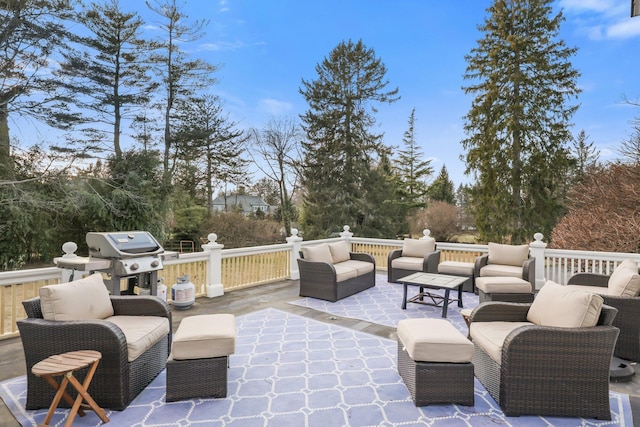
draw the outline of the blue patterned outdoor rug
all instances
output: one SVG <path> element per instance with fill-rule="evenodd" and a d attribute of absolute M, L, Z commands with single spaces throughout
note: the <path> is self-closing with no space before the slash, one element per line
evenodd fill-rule
<path fill-rule="evenodd" d="M 471 407 L 450 404 L 415 407 L 396 369 L 396 343 L 391 340 L 273 309 L 268 309 L 237 317 L 236 353 L 229 358 L 228 398 L 196 399 L 165 404 L 165 376 L 163 371 L 123 412 L 107 411 L 111 426 L 238 426 L 249 427 L 266 426 L 289 427 L 392 426 L 632 426 L 632 419 L 627 395 L 611 393 L 612 422 L 571 418 L 505 417 L 497 405 L 477 380 L 475 384 L 475 405 Z M 43 421 L 47 410 L 25 411 L 26 380 L 23 376 L 0 383 L 0 395 L 17 419 L 25 426 L 35 426 Z M 85 417 L 75 417 L 74 426 L 97 426 L 102 424 L 95 414 L 89 411 Z M 51 425 L 63 425 L 68 410 L 58 410 Z"/>
<path fill-rule="evenodd" d="M 376 274 L 376 286 L 343 299 L 336 302 L 332 302 L 306 297 L 290 302 L 290 304 L 311 308 L 337 316 L 357 319 L 391 327 L 396 327 L 399 320 L 411 318 L 441 318 L 442 308 L 408 302 L 405 310 L 401 309 L 403 294 L 403 285 L 387 282 L 387 275 Z M 468 329 L 460 313 L 461 309 L 457 306 L 457 302 L 452 302 L 448 308 L 447 319 L 466 336 Z M 463 308 L 475 308 L 478 304 L 478 296 L 472 293 L 462 292 Z M 408 296 L 411 297 L 417 294 L 419 290 L 417 286 L 408 286 Z M 428 290 L 433 293 L 443 295 L 445 291 L 437 290 Z M 457 292 L 451 292 L 450 298 L 457 298 Z"/>

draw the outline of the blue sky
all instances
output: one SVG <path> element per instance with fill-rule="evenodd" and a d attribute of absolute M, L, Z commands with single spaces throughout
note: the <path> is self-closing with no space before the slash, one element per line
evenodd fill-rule
<path fill-rule="evenodd" d="M 342 40 L 362 40 L 387 65 L 389 88 L 398 87 L 401 99 L 393 104 L 381 107 L 377 116 L 379 132 L 384 132 L 386 145 L 400 146 L 411 110 L 416 109 L 416 139 L 437 173 L 444 163 L 455 185 L 471 180 L 464 175 L 463 151 L 459 141 L 464 138 L 462 118 L 468 111 L 472 99 L 462 91 L 465 57 L 482 36 L 476 27 L 482 23 L 491 0 L 321 0 L 186 0 L 184 11 L 192 18 L 210 19 L 205 38 L 184 48 L 192 54 L 222 66 L 217 75 L 219 83 L 210 90 L 221 97 L 225 109 L 241 128 L 261 127 L 272 117 L 295 118 L 306 110 L 307 105 L 298 91 L 302 80 L 316 79 L 315 67 Z M 640 17 L 630 18 L 630 0 L 559 0 L 554 3 L 556 10 L 563 9 L 566 19 L 561 28 L 561 36 L 568 45 L 580 49 L 571 62 L 582 74 L 578 84 L 583 90 L 578 101 L 582 104 L 574 119 L 574 135 L 584 129 L 600 151 L 602 160 L 614 160 L 619 143 L 632 134 L 631 119 L 640 116 L 640 108 L 633 108 L 621 102 L 624 96 L 636 100 L 640 98 Z M 136 7 L 148 24 L 146 36 L 152 36 L 158 17 L 146 9 L 142 0 L 120 3 L 125 10 Z"/>
<path fill-rule="evenodd" d="M 459 159 L 463 151 L 459 141 L 464 138 L 462 118 L 468 111 L 472 99 L 461 90 L 466 63 L 464 59 L 482 35 L 476 27 L 483 23 L 490 0 L 435 1 L 413 0 L 386 1 L 380 0 L 334 0 L 312 1 L 290 0 L 267 1 L 255 0 L 187 0 L 186 9 L 191 18 L 205 18 L 211 21 L 197 53 L 211 62 L 223 65 L 218 75 L 220 81 L 212 90 L 223 98 L 225 109 L 241 127 L 261 127 L 272 117 L 296 117 L 308 107 L 298 91 L 302 79 L 312 80 L 316 78 L 315 68 L 341 40 L 362 40 L 387 65 L 390 87 L 398 87 L 401 100 L 381 108 L 377 116 L 379 131 L 384 132 L 387 145 L 400 145 L 412 107 L 416 109 L 416 138 L 437 173 L 444 163 L 456 185 L 471 180 L 464 175 L 465 164 Z M 579 99 L 581 106 L 574 118 L 574 135 L 583 129 L 601 152 L 601 160 L 614 160 L 619 143 L 632 134 L 631 119 L 640 116 L 640 109 L 623 104 L 622 98 L 638 99 L 640 95 L 640 17 L 630 18 L 630 0 L 560 0 L 554 3 L 556 10 L 562 9 L 566 19 L 561 28 L 561 36 L 567 44 L 579 48 L 571 63 L 582 73 L 578 83 L 583 91 Z"/>

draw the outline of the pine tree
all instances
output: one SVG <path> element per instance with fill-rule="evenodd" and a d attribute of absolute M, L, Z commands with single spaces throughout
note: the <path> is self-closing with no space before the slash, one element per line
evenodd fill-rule
<path fill-rule="evenodd" d="M 96 148 L 114 153 L 116 162 L 123 155 L 120 139 L 123 132 L 123 119 L 132 119 L 135 109 L 149 102 L 151 91 L 158 85 L 151 83 L 150 69 L 147 57 L 147 44 L 142 38 L 141 34 L 144 23 L 137 13 L 123 11 L 118 0 L 110 0 L 104 4 L 92 3 L 89 9 L 80 14 L 79 19 L 91 32 L 90 36 L 77 38 L 82 50 L 68 51 L 57 74 L 71 94 L 77 107 L 92 114 L 89 126 L 82 130 L 95 142 Z M 111 140 L 111 144 L 106 147 L 102 146 L 103 142 Z"/>
<path fill-rule="evenodd" d="M 578 72 L 571 66 L 570 59 L 577 49 L 567 47 L 559 37 L 560 24 L 564 20 L 562 13 L 552 14 L 552 0 L 495 0 L 488 10 L 489 14 L 480 28 L 484 35 L 466 58 L 468 64 L 464 78 L 471 83 L 463 89 L 474 97 L 471 107 L 465 118 L 465 130 L 468 137 L 461 142 L 466 150 L 467 173 L 473 173 L 477 182 L 473 192 L 474 213 L 481 240 L 523 242 L 539 231 L 548 234 L 562 213 L 564 204 L 562 186 L 566 182 L 570 164 L 568 144 L 571 140 L 570 120 L 578 106 L 568 104 L 579 92 L 577 85 Z"/>
<path fill-rule="evenodd" d="M 9 115 L 30 116 L 50 125 L 65 128 L 76 121 L 76 116 L 63 107 L 65 100 L 58 94 L 59 81 L 41 70 L 48 68 L 51 57 L 57 49 L 63 49 L 67 44 L 68 34 L 64 22 L 71 17 L 72 8 L 69 2 L 64 0 L 22 0 L 20 1 L 0 1 L 0 180 L 14 178 L 14 161 L 11 157 L 11 143 L 9 127 Z M 32 94 L 40 95 L 32 98 Z"/>
<path fill-rule="evenodd" d="M 219 68 L 200 59 L 190 59 L 182 47 L 203 37 L 203 29 L 209 22 L 205 20 L 197 20 L 190 22 L 175 0 L 153 0 L 153 4 L 147 0 L 146 5 L 161 17 L 160 29 L 163 33 L 163 37 L 157 40 L 154 45 L 156 49 L 151 59 L 162 82 L 165 95 L 160 108 L 163 112 L 164 132 L 163 169 L 164 167 L 163 180 L 165 186 L 169 186 L 174 166 L 171 161 L 175 159 L 175 148 L 173 138 L 172 126 L 176 111 L 177 98 L 194 96 L 200 90 L 209 88 L 216 81 L 213 75 Z"/>
<path fill-rule="evenodd" d="M 455 205 L 455 196 L 454 183 L 449 177 L 449 175 L 445 165 L 443 165 L 438 176 L 428 188 L 428 194 L 431 201 L 442 201 L 450 204 Z"/>
<path fill-rule="evenodd" d="M 425 199 L 428 189 L 426 179 L 433 173 L 433 169 L 431 165 L 431 160 L 424 158 L 424 154 L 417 143 L 415 136 L 415 107 L 411 112 L 408 122 L 408 129 L 404 132 L 403 139 L 403 148 L 398 151 L 397 158 L 393 161 L 397 181 L 399 196 L 398 202 L 406 209 L 406 215 L 411 215 L 417 208 L 424 207 L 425 203 Z"/>
<path fill-rule="evenodd" d="M 397 100 L 398 89 L 385 91 L 387 84 L 385 66 L 372 49 L 366 47 L 362 42 L 343 41 L 337 45 L 323 61 L 316 66 L 317 79 L 313 81 L 302 80 L 300 91 L 309 105 L 309 109 L 301 116 L 307 141 L 303 142 L 304 164 L 302 183 L 306 192 L 303 209 L 303 230 L 307 239 L 325 236 L 342 229 L 343 225 L 350 225 L 354 231 L 366 234 L 367 230 L 374 231 L 368 224 L 378 213 L 379 206 L 369 203 L 373 195 L 380 188 L 372 187 L 372 183 L 385 182 L 376 176 L 381 173 L 377 163 L 385 149 L 382 145 L 382 135 L 372 133 L 371 128 L 375 123 L 375 103 L 391 103 Z"/>
<path fill-rule="evenodd" d="M 572 157 L 574 161 L 573 168 L 573 172 L 574 182 L 581 182 L 587 173 L 597 167 L 599 158 L 599 150 L 595 147 L 594 143 L 588 141 L 589 137 L 584 130 L 580 130 L 578 136 L 573 139 L 572 153 Z"/>

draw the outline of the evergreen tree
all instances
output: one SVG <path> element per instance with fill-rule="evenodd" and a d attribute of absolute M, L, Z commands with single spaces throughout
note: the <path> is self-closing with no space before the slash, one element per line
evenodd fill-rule
<path fill-rule="evenodd" d="M 343 225 L 350 225 L 354 231 L 366 235 L 367 231 L 389 232 L 385 230 L 373 230 L 367 220 L 376 218 L 378 206 L 368 203 L 379 189 L 371 185 L 381 181 L 377 176 L 381 169 L 376 167 L 376 161 L 384 150 L 381 140 L 383 135 L 372 133 L 371 128 L 375 123 L 375 103 L 391 103 L 397 100 L 398 88 L 387 91 L 386 67 L 372 49 L 366 47 L 362 42 L 343 41 L 337 45 L 321 63 L 316 65 L 317 79 L 313 81 L 302 80 L 300 91 L 309 105 L 309 109 L 301 116 L 308 141 L 303 142 L 304 166 L 302 184 L 306 192 L 303 209 L 303 230 L 307 239 L 327 236 L 342 229 Z"/>
<path fill-rule="evenodd" d="M 477 184 L 473 192 L 474 213 L 481 241 L 510 241 L 514 244 L 529 240 L 535 232 L 540 231 L 548 235 L 563 211 L 563 183 L 567 180 L 570 164 L 568 144 L 571 140 L 570 120 L 578 106 L 568 104 L 579 92 L 577 85 L 578 72 L 571 66 L 570 59 L 577 49 L 567 47 L 559 37 L 559 30 L 563 17 L 562 13 L 552 14 L 552 0 L 494 0 L 484 24 L 479 27 L 484 36 L 466 58 L 468 64 L 464 78 L 471 83 L 463 89 L 474 97 L 471 107 L 465 118 L 465 130 L 468 137 L 461 142 L 466 150 L 467 173 L 474 173 Z"/>
<path fill-rule="evenodd" d="M 429 187 L 428 194 L 431 201 L 442 201 L 454 205 L 456 200 L 454 186 L 454 184 L 449 177 L 449 175 L 445 165 L 443 165 L 438 176 Z"/>
<path fill-rule="evenodd" d="M 179 98 L 192 96 L 200 90 L 207 89 L 216 81 L 212 74 L 219 68 L 200 59 L 190 59 L 185 51 L 181 47 L 191 42 L 197 41 L 204 35 L 203 28 L 209 23 L 204 20 L 198 20 L 188 23 L 188 18 L 177 4 L 176 0 L 153 0 L 153 4 L 148 0 L 146 4 L 150 9 L 158 14 L 163 20 L 159 25 L 164 35 L 153 44 L 156 49 L 151 59 L 161 80 L 165 94 L 160 107 L 163 112 L 164 133 L 163 138 L 164 143 L 163 156 L 163 182 L 165 186 L 169 186 L 174 166 L 171 159 L 175 160 L 175 148 L 173 138 L 172 126 L 176 111 L 176 103 Z"/>
<path fill-rule="evenodd" d="M 77 107 L 91 113 L 90 126 L 83 129 L 97 149 L 106 149 L 114 154 L 116 161 L 122 157 L 122 149 L 120 139 L 123 132 L 122 120 L 133 117 L 136 108 L 149 103 L 150 93 L 157 84 L 150 84 L 151 78 L 147 52 L 148 45 L 141 37 L 142 27 L 144 23 L 137 13 L 123 11 L 118 0 L 110 0 L 104 4 L 92 3 L 88 10 L 82 12 L 78 19 L 91 31 L 91 36 L 76 38 L 82 50 L 71 50 L 66 54 L 60 70 L 57 74 L 71 94 Z M 111 140 L 111 144 L 104 147 L 102 142 Z"/>
<path fill-rule="evenodd" d="M 593 142 L 589 142 L 585 131 L 581 130 L 576 138 L 573 139 L 572 156 L 574 161 L 573 174 L 575 181 L 580 182 L 586 176 L 589 171 L 594 169 L 598 165 L 599 153 Z"/>
<path fill-rule="evenodd" d="M 394 167 L 397 178 L 399 197 L 398 201 L 406 210 L 406 215 L 411 215 L 417 208 L 424 207 L 426 194 L 428 190 L 426 179 L 433 173 L 433 169 L 431 165 L 431 160 L 425 160 L 424 155 L 416 141 L 415 136 L 415 107 L 411 112 L 408 122 L 408 129 L 404 132 L 403 139 L 403 143 L 404 147 L 398 151 L 398 155 L 394 162 Z"/>
<path fill-rule="evenodd" d="M 50 125 L 65 128 L 78 119 L 65 108 L 65 100 L 57 91 L 60 81 L 41 71 L 49 66 L 49 59 L 57 49 L 64 49 L 68 35 L 64 21 L 71 18 L 72 6 L 68 0 L 22 0 L 20 1 L 0 1 L 0 180 L 14 178 L 15 165 L 11 155 L 11 142 L 9 128 L 9 115 L 28 115 Z M 34 93 L 40 94 L 37 99 L 29 98 Z"/>

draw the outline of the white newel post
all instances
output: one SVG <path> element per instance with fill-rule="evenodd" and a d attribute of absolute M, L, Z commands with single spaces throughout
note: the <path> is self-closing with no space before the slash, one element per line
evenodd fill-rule
<path fill-rule="evenodd" d="M 298 236 L 299 231 L 293 227 L 291 230 L 291 236 L 286 238 L 287 243 L 291 245 L 290 262 L 290 280 L 296 280 L 300 278 L 300 275 L 297 261 L 301 247 L 302 237 Z"/>
<path fill-rule="evenodd" d="M 430 235 L 430 230 L 428 229 L 424 229 L 423 232 L 423 236 L 419 239 L 421 240 L 425 240 L 431 238 Z"/>
<path fill-rule="evenodd" d="M 80 257 L 75 253 L 78 248 L 76 242 L 66 242 L 62 245 L 62 249 L 64 253 L 61 258 L 66 259 L 75 259 Z M 74 277 L 75 275 L 75 271 L 71 269 L 64 268 L 61 272 L 61 283 L 65 283 L 78 278 Z"/>
<path fill-rule="evenodd" d="M 343 230 L 344 231 L 340 232 L 340 236 L 348 242 L 351 237 L 353 237 L 353 233 L 351 232 L 350 231 L 350 227 L 349 225 L 345 225 L 343 226 Z"/>
<path fill-rule="evenodd" d="M 222 283 L 221 264 L 222 257 L 221 251 L 224 245 L 216 242 L 218 236 L 214 233 L 210 233 L 207 237 L 210 242 L 202 245 L 203 250 L 209 252 L 209 258 L 207 266 L 206 279 L 206 291 L 209 298 L 222 295 L 224 291 L 224 288 Z"/>
<path fill-rule="evenodd" d="M 545 267 L 545 249 L 548 244 L 542 241 L 544 237 L 542 233 L 534 233 L 534 241 L 530 243 L 530 255 L 535 258 L 535 275 L 536 279 L 535 287 L 538 291 L 544 284 L 546 280 L 544 276 L 545 272 L 544 265 Z"/>

